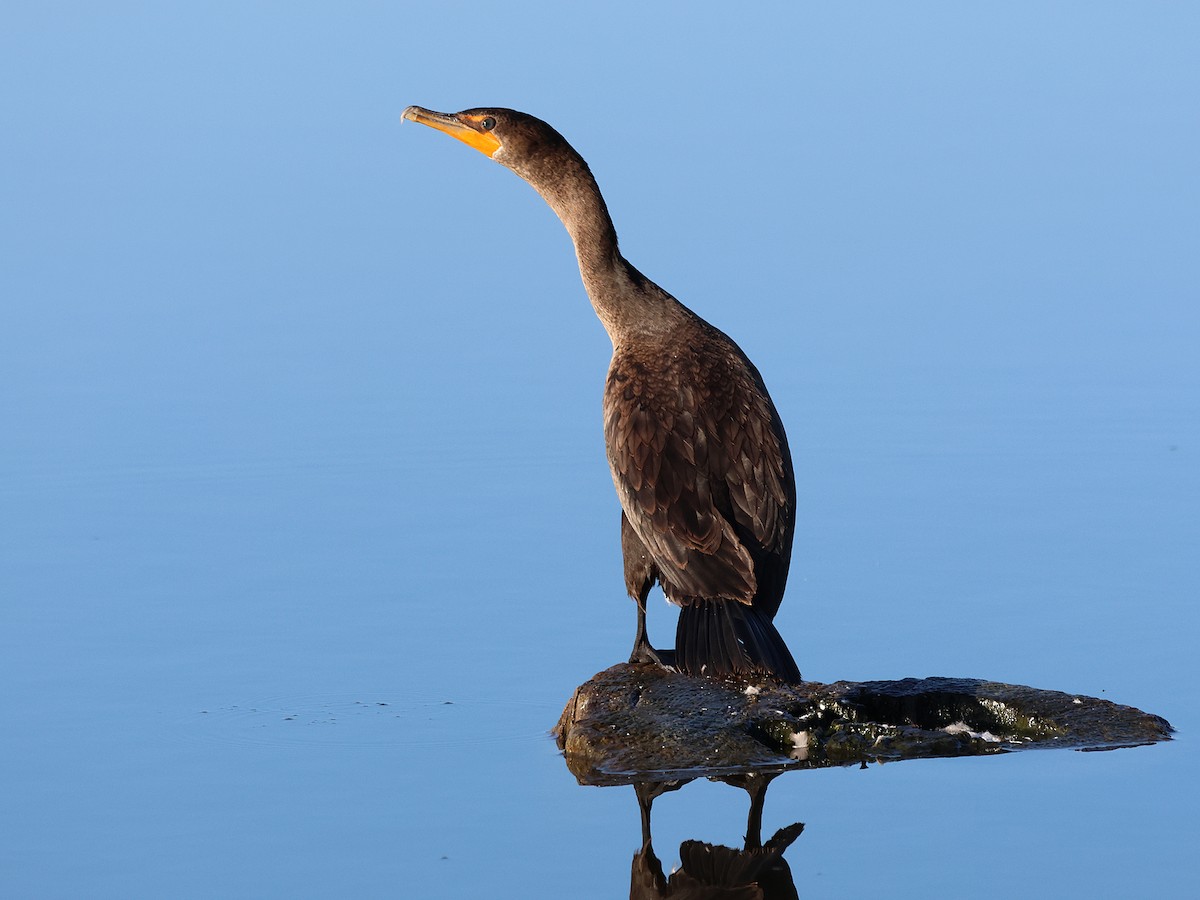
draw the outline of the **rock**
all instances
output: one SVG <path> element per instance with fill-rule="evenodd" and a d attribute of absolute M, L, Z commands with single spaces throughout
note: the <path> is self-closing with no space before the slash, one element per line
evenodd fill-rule
<path fill-rule="evenodd" d="M 721 680 L 687 677 L 653 665 L 624 663 L 608 668 L 575 690 L 554 731 L 571 771 L 584 784 L 621 784 L 750 771 L 776 771 L 905 759 L 989 754 L 1038 747 L 1104 750 L 1169 740 L 1172 728 L 1166 720 L 1133 708 L 1090 697 L 968 678 L 932 678 L 787 686 L 760 679 Z"/>

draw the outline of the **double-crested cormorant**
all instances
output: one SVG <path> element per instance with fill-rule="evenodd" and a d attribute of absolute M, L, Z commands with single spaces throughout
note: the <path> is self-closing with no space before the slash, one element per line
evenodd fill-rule
<path fill-rule="evenodd" d="M 626 587 L 639 608 L 633 661 L 670 662 L 687 674 L 769 674 L 793 683 L 801 680 L 795 662 L 772 622 L 782 600 L 789 566 L 795 518 L 795 481 L 784 428 L 757 370 L 731 339 L 699 317 L 625 261 L 605 203 L 587 163 L 555 129 L 537 118 L 506 108 L 477 108 L 449 115 L 410 105 L 402 116 L 447 133 L 517 173 L 537 190 L 563 222 L 573 240 L 584 286 L 614 348 L 602 405 L 607 454 L 622 510 L 622 541 Z M 656 579 L 669 600 L 681 607 L 674 657 L 653 650 L 646 634 L 645 601 Z"/>

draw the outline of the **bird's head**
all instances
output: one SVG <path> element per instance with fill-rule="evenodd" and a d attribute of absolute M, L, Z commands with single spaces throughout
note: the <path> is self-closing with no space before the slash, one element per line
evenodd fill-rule
<path fill-rule="evenodd" d="M 474 108 L 455 113 L 442 113 L 410 105 L 403 111 L 402 118 L 429 126 L 443 132 L 472 147 L 536 184 L 541 170 L 563 158 L 565 152 L 572 156 L 577 156 L 563 137 L 552 127 L 540 119 L 515 110 L 503 108 Z"/>

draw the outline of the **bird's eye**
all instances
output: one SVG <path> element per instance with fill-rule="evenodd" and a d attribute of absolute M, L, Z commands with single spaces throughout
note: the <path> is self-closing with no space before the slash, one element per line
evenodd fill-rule
<path fill-rule="evenodd" d="M 481 128 L 486 131 L 492 130 L 497 125 L 496 120 L 492 117 L 489 116 L 482 119 L 480 123 Z"/>

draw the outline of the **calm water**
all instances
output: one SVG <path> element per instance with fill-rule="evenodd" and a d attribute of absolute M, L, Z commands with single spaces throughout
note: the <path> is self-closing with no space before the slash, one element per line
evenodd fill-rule
<path fill-rule="evenodd" d="M 13 690 L 6 711 L 5 893 L 11 896 L 454 896 L 482 887 L 499 896 L 622 896 L 641 837 L 633 788 L 578 788 L 546 734 L 574 685 L 627 652 L 633 609 L 621 595 L 609 494 L 577 474 L 596 461 L 590 438 L 515 457 L 524 434 L 469 448 L 404 457 L 400 431 L 383 426 L 343 448 L 210 463 L 163 460 L 160 466 L 33 459 L 6 479 L 4 672 Z M 827 482 L 808 486 L 806 539 L 783 624 L 813 679 L 959 674 L 1011 679 L 1129 702 L 1170 717 L 1184 732 L 1170 745 L 1098 754 L 1063 752 L 792 773 L 773 784 L 763 817 L 767 834 L 796 820 L 808 826 L 787 855 L 802 894 L 852 897 L 887 883 L 901 896 L 918 895 L 933 875 L 947 885 L 1020 884 L 1030 896 L 1136 894 L 1148 884 L 1180 888 L 1195 872 L 1188 855 L 1194 752 L 1186 732 L 1196 704 L 1179 684 L 1194 671 L 1184 543 L 1195 485 L 1195 428 L 1144 398 L 1138 416 L 1079 409 L 1074 416 L 961 419 L 947 407 L 879 412 L 880 427 L 910 435 L 887 452 L 873 445 L 825 446 L 802 436 L 795 452 Z M 669 871 L 685 838 L 741 845 L 747 796 L 725 785 L 697 782 L 655 804 L 655 845 Z M 543 479 L 560 482 L 561 508 L 520 500 Z M 432 479 L 416 485 L 396 459 L 417 460 Z M 848 431 L 822 401 L 809 420 Z"/>
<path fill-rule="evenodd" d="M 0 314 L 0 743 L 0 895 L 7 897 L 625 897 L 641 833 L 634 789 L 578 787 L 547 734 L 576 685 L 629 653 L 635 614 L 622 589 L 615 499 L 603 459 L 598 402 L 609 347 L 583 296 L 565 234 L 534 193 L 508 173 L 429 130 L 397 126 L 404 105 L 518 104 L 555 121 L 593 162 L 632 262 L 737 338 L 762 370 L 790 431 L 801 500 L 792 582 L 778 621 L 806 676 L 818 680 L 970 675 L 1106 697 L 1166 716 L 1180 731 L 1171 744 L 1107 753 L 1047 752 L 794 773 L 778 778 L 765 800 L 763 833 L 805 822 L 787 857 L 802 897 L 1001 892 L 1037 897 L 1183 895 L 1195 886 L 1197 571 L 1200 417 L 1195 266 L 1198 150 L 1192 14 L 1098 12 L 1084 24 L 1030 7 L 1002 22 L 887 13 L 870 22 L 781 11 L 777 24 L 699 20 L 691 49 L 675 46 L 667 12 L 586 24 L 587 44 L 564 49 L 488 12 L 364 12 L 359 20 L 301 6 L 291 18 L 237 6 L 217 15 L 29 8 L 0 42 L 6 128 Z M 688 838 L 741 846 L 748 795 L 702 780 L 655 801 L 654 846 L 669 872 Z M 466 30 L 510 50 L 498 66 L 414 37 Z M 600 79 L 581 72 L 620 49 L 631 70 Z M 708 119 L 697 149 L 697 100 L 746 114 Z M 579 34 L 584 25 L 531 14 L 528 26 Z M 673 616 L 658 599 L 651 634 L 667 644 Z M 738 124 L 772 120 L 772 139 Z"/>

